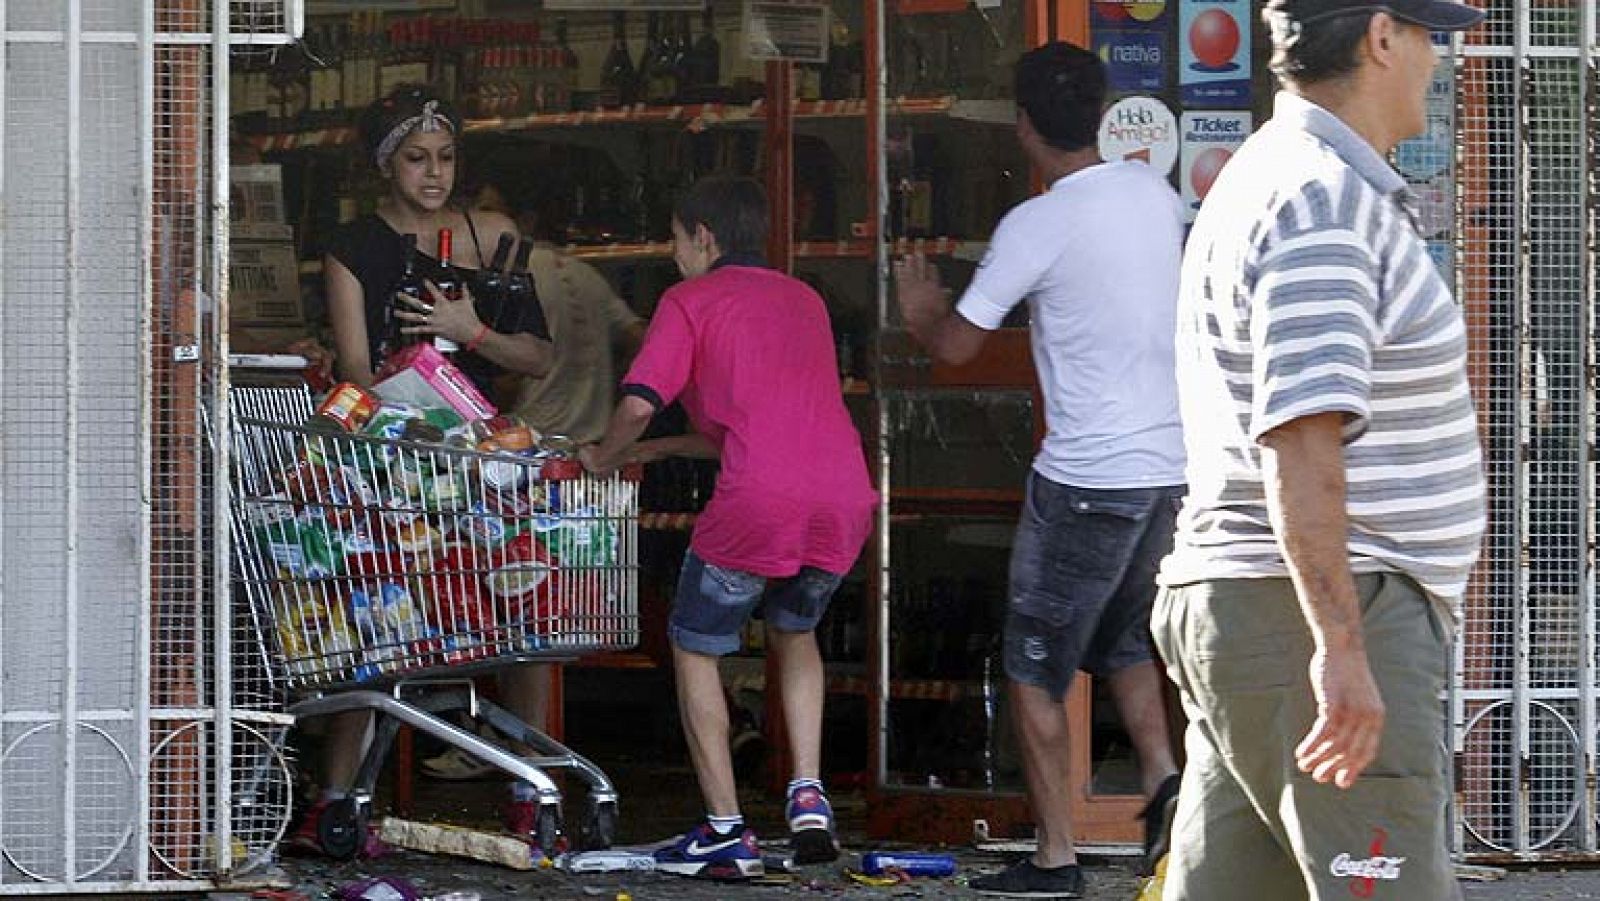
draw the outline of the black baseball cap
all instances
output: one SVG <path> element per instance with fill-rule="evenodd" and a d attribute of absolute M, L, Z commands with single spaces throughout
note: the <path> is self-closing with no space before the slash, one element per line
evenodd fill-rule
<path fill-rule="evenodd" d="M 1385 12 L 1398 19 L 1435 31 L 1458 31 L 1468 29 L 1478 24 L 1484 17 L 1483 10 L 1455 0 L 1388 0 L 1384 2 L 1362 2 L 1358 0 L 1267 0 L 1266 11 L 1297 25 L 1303 25 L 1348 14 Z"/>

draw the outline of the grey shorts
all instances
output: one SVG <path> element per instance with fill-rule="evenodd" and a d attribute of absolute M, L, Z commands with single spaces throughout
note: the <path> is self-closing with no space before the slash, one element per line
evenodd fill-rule
<path fill-rule="evenodd" d="M 1004 667 L 1010 680 L 1043 688 L 1055 698 L 1063 697 L 1078 669 L 1105 675 L 1154 659 L 1148 623 L 1160 562 L 1171 549 L 1177 508 L 1186 489 L 1173 487 L 1106 490 L 1071 487 L 1031 472 L 1010 562 L 1010 587 L 1004 634 Z"/>
<path fill-rule="evenodd" d="M 758 609 L 762 611 L 767 627 L 782 632 L 807 632 L 816 629 L 843 577 L 814 567 L 804 567 L 793 577 L 775 579 L 711 564 L 689 551 L 685 558 L 669 618 L 669 637 L 674 645 L 690 652 L 717 657 L 740 650 L 742 626 Z"/>
<path fill-rule="evenodd" d="M 1270 578 L 1208 581 L 1164 590 L 1156 604 L 1152 630 L 1179 690 L 1189 722 L 1185 740 L 1187 761 L 1174 822 L 1164 895 L 1166 901 L 1389 899 L 1396 901 L 1453 901 L 1460 897 L 1448 853 L 1445 824 L 1448 796 L 1443 691 L 1447 673 L 1448 635 L 1429 599 L 1413 581 L 1396 573 L 1357 576 L 1368 659 L 1385 706 L 1386 718 L 1378 756 L 1349 790 L 1317 783 L 1296 768 L 1293 750 L 1311 728 L 1317 712 L 1307 673 L 1313 644 L 1290 581 Z"/>

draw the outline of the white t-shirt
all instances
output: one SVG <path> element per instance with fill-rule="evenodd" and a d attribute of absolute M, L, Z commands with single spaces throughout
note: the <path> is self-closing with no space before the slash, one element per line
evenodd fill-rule
<path fill-rule="evenodd" d="M 987 253 L 956 310 L 973 325 L 986 330 L 997 329 L 1015 305 L 1026 298 L 1031 316 L 1031 345 L 1045 403 L 1048 432 L 1032 468 L 1057 484 L 1104 489 L 1182 485 L 1185 463 L 1174 370 L 1175 314 L 1182 239 L 1181 200 L 1166 181 L 1141 162 L 1115 162 L 1096 165 L 1059 179 L 1044 193 L 1013 208 L 998 225 Z"/>

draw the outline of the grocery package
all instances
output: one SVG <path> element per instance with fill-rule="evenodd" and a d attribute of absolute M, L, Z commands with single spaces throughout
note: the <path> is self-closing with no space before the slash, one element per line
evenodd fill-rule
<path fill-rule="evenodd" d="M 301 430 L 297 452 L 275 457 L 268 490 L 242 502 L 261 577 L 277 581 L 271 614 L 291 676 L 312 681 L 369 681 L 435 665 L 455 665 L 548 647 L 571 608 L 563 594 L 566 576 L 620 565 L 620 523 L 636 509 L 635 483 L 584 478 L 569 441 L 548 439 L 513 418 L 495 415 L 491 407 L 452 404 L 426 393 L 400 397 L 383 389 L 371 393 L 348 383 L 335 386 Z M 417 344 L 405 372 L 421 373 L 432 347 Z"/>
<path fill-rule="evenodd" d="M 491 418 L 499 412 L 482 394 L 467 376 L 430 344 L 418 343 L 407 347 L 390 356 L 380 373 L 373 392 L 385 402 L 408 403 L 423 407 L 441 407 L 450 409 L 470 420 Z"/>

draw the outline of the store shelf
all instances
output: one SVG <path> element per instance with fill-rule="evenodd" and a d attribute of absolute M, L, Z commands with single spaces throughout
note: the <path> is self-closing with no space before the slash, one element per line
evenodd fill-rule
<path fill-rule="evenodd" d="M 763 121 L 766 117 L 766 104 L 760 100 L 750 104 L 728 104 L 638 105 L 622 108 L 467 120 L 464 130 L 469 133 L 506 133 L 614 126 L 681 125 L 687 130 L 699 131 L 718 126 Z M 1002 101 L 959 100 L 954 95 L 928 98 L 900 98 L 890 101 L 888 113 L 895 116 L 942 116 L 959 120 L 1006 125 L 1015 118 L 1010 103 Z M 337 147 L 356 143 L 358 136 L 354 126 L 340 125 L 250 136 L 247 140 L 262 153 L 279 153 L 305 149 Z M 797 101 L 794 107 L 796 120 L 863 118 L 866 112 L 865 99 Z"/>
<path fill-rule="evenodd" d="M 1025 499 L 1022 490 L 1006 489 L 919 488 L 895 488 L 890 495 L 893 502 L 923 503 L 1019 504 Z"/>
<path fill-rule="evenodd" d="M 662 513 L 640 512 L 639 517 L 639 526 L 642 530 L 653 531 L 687 531 L 693 528 L 697 515 L 693 513 Z"/>
<path fill-rule="evenodd" d="M 988 247 L 987 241 L 972 241 L 949 237 L 930 238 L 899 238 L 890 243 L 890 255 L 897 256 L 918 253 L 929 256 L 946 256 L 975 262 L 981 260 Z M 795 244 L 796 259 L 868 259 L 872 257 L 873 244 L 870 240 L 853 239 L 837 241 L 806 241 Z"/>
<path fill-rule="evenodd" d="M 927 679 L 890 679 L 890 697 L 899 700 L 918 700 L 951 702 L 982 693 L 982 683 L 974 681 Z M 825 689 L 830 694 L 866 696 L 870 685 L 865 676 L 830 671 L 826 676 Z M 733 658 L 725 658 L 730 672 L 728 683 L 730 690 L 764 691 L 766 681 L 764 670 L 754 667 L 745 667 L 742 671 L 734 672 Z M 748 659 L 759 662 L 761 658 L 739 658 L 741 663 Z"/>
<path fill-rule="evenodd" d="M 593 263 L 628 262 L 651 260 L 669 260 L 673 254 L 671 242 L 646 242 L 599 245 L 566 245 L 559 249 L 567 255 Z M 942 256 L 974 262 L 980 261 L 988 246 L 987 242 L 942 237 L 934 238 L 897 239 L 890 245 L 891 256 L 919 253 L 929 256 Z M 872 241 L 858 240 L 801 242 L 795 245 L 796 258 L 806 260 L 871 259 Z M 304 277 L 322 275 L 323 264 L 320 259 L 300 261 L 299 274 Z"/>

